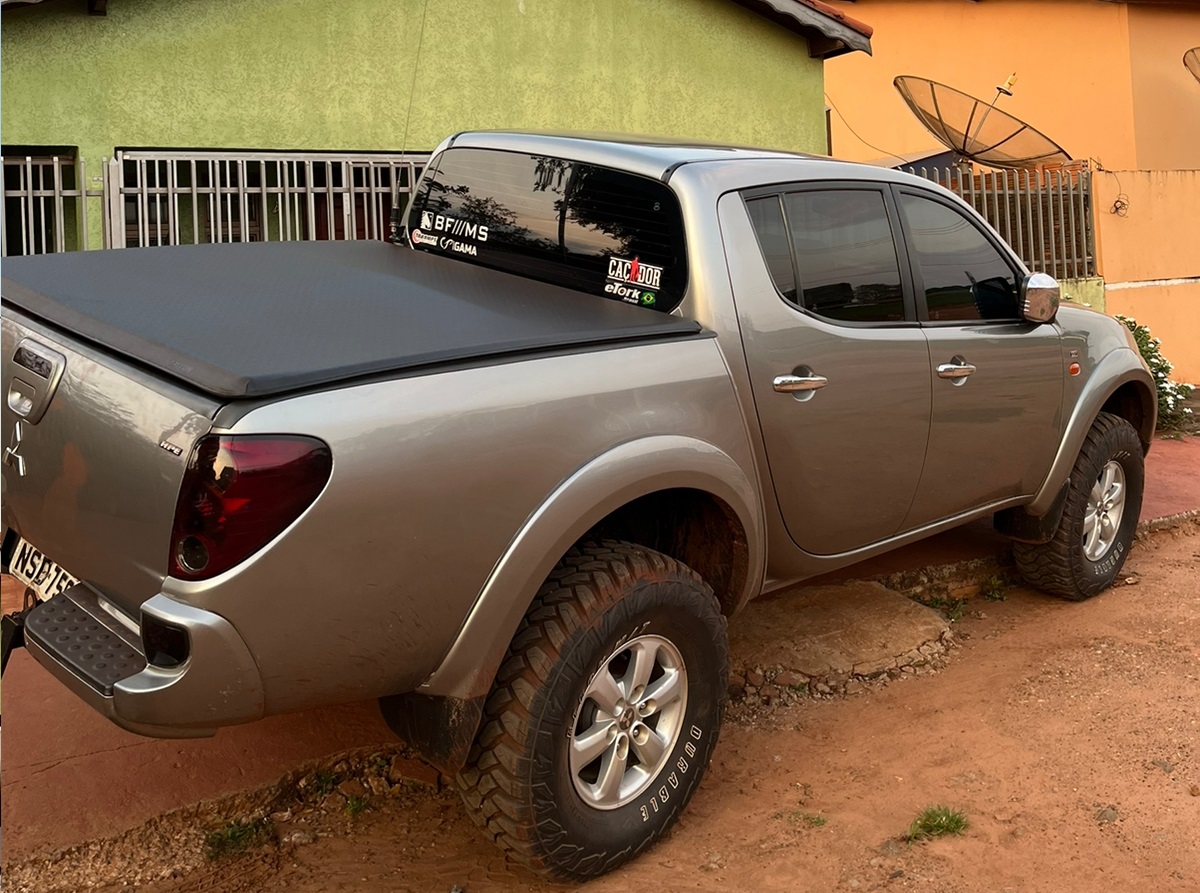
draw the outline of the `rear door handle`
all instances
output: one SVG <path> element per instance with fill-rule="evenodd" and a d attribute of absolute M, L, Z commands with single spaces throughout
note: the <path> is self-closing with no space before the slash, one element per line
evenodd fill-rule
<path fill-rule="evenodd" d="M 977 367 L 975 365 L 967 363 L 960 358 L 955 358 L 952 362 L 939 365 L 936 370 L 939 377 L 944 379 L 957 380 L 962 380 L 974 373 Z"/>
<path fill-rule="evenodd" d="M 773 382 L 774 390 L 781 393 L 793 393 L 807 391 L 814 391 L 824 387 L 827 383 L 827 377 L 813 374 L 803 375 L 788 374 L 776 376 Z"/>

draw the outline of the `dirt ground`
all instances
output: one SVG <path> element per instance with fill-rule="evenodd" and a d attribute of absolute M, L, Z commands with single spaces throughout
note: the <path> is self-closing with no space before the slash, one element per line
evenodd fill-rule
<path fill-rule="evenodd" d="M 596 893 L 631 889 L 771 891 L 1043 891 L 1089 893 L 1103 889 L 1164 893 L 1200 890 L 1200 523 L 1159 534 L 1136 546 L 1123 576 L 1132 581 L 1083 604 L 1063 603 L 1023 588 L 1008 588 L 1003 602 L 972 598 L 955 630 L 962 645 L 939 674 L 901 679 L 850 698 L 818 700 L 756 711 L 735 708 L 701 789 L 673 834 L 641 859 L 581 889 Z M 169 868 L 139 889 L 156 893 L 268 891 L 449 891 L 456 885 L 467 893 L 557 890 L 505 861 L 468 821 L 454 791 L 429 789 L 359 800 L 366 808 L 351 819 L 344 808 L 280 817 L 266 827 L 267 845 L 173 874 Z M 900 838 L 919 810 L 940 803 L 964 812 L 971 825 L 964 835 L 909 845 Z M 8 877 L 16 889 L 48 889 L 67 880 L 62 863 Z M 124 888 L 129 878 L 105 885 L 102 873 L 91 878 L 103 891 Z M 142 865 L 138 875 L 153 876 L 154 865 Z"/>

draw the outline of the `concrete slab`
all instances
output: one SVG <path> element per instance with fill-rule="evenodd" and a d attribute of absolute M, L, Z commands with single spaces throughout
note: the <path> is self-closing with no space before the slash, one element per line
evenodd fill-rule
<path fill-rule="evenodd" d="M 878 675 L 904 662 L 906 657 L 929 643 L 940 640 L 950 626 L 939 613 L 875 582 L 860 582 L 806 587 L 786 591 L 768 600 L 752 602 L 730 625 L 730 643 L 735 662 L 748 667 L 780 667 L 811 679 Z"/>

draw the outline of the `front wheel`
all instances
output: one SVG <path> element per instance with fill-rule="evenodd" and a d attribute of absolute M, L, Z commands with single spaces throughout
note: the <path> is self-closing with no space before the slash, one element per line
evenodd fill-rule
<path fill-rule="evenodd" d="M 1077 601 L 1090 598 L 1109 586 L 1119 574 L 1132 544 L 1140 513 L 1144 482 L 1144 456 L 1141 442 L 1130 422 L 1109 413 L 1100 413 L 1089 432 L 1071 473 L 1063 516 L 1055 536 L 1045 544 L 1013 543 L 1014 558 L 1023 577 L 1033 585 L 1064 598 Z"/>
<path fill-rule="evenodd" d="M 485 709 L 484 723 L 457 784 L 473 818 L 509 854 L 537 871 L 560 879 L 583 880 L 603 874 L 647 848 L 671 826 L 694 792 L 716 746 L 728 681 L 728 655 L 725 620 L 712 591 L 691 569 L 659 553 L 633 544 L 612 541 L 575 548 L 561 561 L 526 614 L 500 670 Z"/>

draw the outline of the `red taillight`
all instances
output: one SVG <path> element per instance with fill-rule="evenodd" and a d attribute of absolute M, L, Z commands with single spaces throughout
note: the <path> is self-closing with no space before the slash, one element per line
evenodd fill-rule
<path fill-rule="evenodd" d="M 315 438 L 285 435 L 208 435 L 197 444 L 184 477 L 176 511 L 171 543 L 170 574 L 184 580 L 208 579 L 236 565 L 266 545 L 296 519 L 314 501 L 329 479 L 333 462 L 328 446 Z"/>

